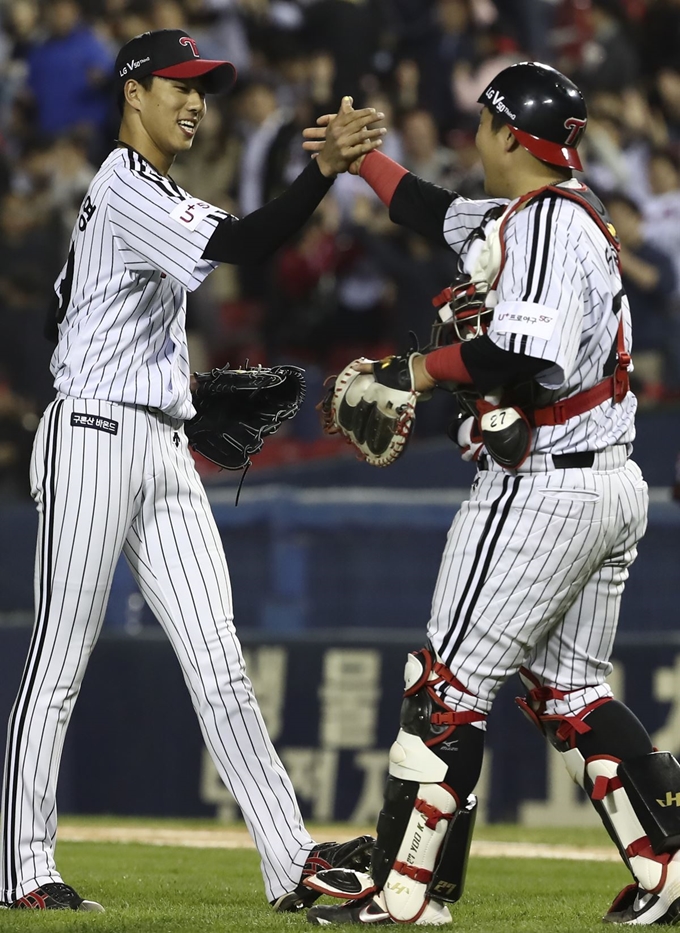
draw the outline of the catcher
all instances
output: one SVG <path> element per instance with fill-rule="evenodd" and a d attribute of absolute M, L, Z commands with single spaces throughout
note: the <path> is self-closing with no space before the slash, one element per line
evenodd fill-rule
<path fill-rule="evenodd" d="M 461 898 L 476 803 L 473 792 L 480 773 L 487 719 L 500 686 L 518 672 L 526 692 L 517 705 L 559 753 L 570 776 L 585 790 L 633 878 L 603 917 L 607 922 L 638 925 L 671 924 L 680 920 L 680 811 L 667 803 L 680 797 L 680 765 L 670 753 L 654 750 L 647 731 L 628 708 L 614 698 L 607 680 L 623 588 L 646 526 L 648 495 L 639 467 L 630 459 L 636 401 L 628 385 L 631 338 L 629 305 L 621 284 L 616 233 L 598 198 L 572 176 L 581 167 L 577 145 L 587 123 L 586 108 L 579 89 L 558 71 L 537 63 L 519 63 L 499 73 L 482 94 L 477 144 L 489 199 L 471 202 L 419 179 L 378 152 L 353 165 L 389 207 L 391 218 L 458 252 L 463 279 L 436 300 L 441 312 L 435 333 L 451 340 L 426 353 L 352 365 L 354 373 L 327 406 L 331 423 L 353 440 L 361 441 L 362 410 L 374 404 L 351 390 L 360 378 L 394 386 L 411 398 L 439 386 L 454 387 L 463 408 L 455 434 L 466 457 L 476 460 L 479 472 L 449 531 L 433 599 L 425 647 L 408 655 L 400 730 L 389 754 L 389 773 L 370 874 L 325 871 L 309 882 L 314 889 L 346 898 L 342 906 L 313 906 L 307 914 L 312 923 L 450 923 L 447 905 Z M 323 124 L 307 138 L 323 138 Z"/>

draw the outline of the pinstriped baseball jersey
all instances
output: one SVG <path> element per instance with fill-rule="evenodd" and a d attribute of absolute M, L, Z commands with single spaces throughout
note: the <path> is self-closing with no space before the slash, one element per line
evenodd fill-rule
<path fill-rule="evenodd" d="M 92 649 L 99 635 L 117 561 L 124 554 L 139 587 L 169 637 L 182 668 L 205 741 L 224 784 L 233 792 L 259 851 L 267 896 L 271 902 L 295 890 L 313 842 L 304 826 L 292 784 L 268 736 L 245 666 L 234 624 L 231 588 L 223 547 L 180 422 L 192 416 L 185 324 L 186 291 L 197 287 L 215 265 L 202 259 L 203 250 L 224 213 L 190 196 L 131 149 L 118 149 L 108 157 L 89 189 L 73 233 L 68 260 L 56 287 L 59 298 L 59 339 L 52 363 L 58 395 L 44 414 L 35 438 L 31 463 L 31 491 L 39 513 L 35 590 L 36 622 L 24 674 L 9 722 L 0 815 L 0 902 L 14 903 L 43 885 L 63 882 L 54 860 L 57 780 L 65 734 Z"/>
<path fill-rule="evenodd" d="M 505 470 L 489 457 L 474 480 L 470 497 L 453 520 L 442 559 L 427 634 L 436 651 L 465 689 L 444 684 L 441 691 L 453 708 L 487 715 L 501 683 L 524 666 L 538 682 L 565 692 L 565 699 L 548 702 L 548 713 L 565 715 L 612 694 L 606 681 L 624 584 L 647 522 L 647 487 L 636 464 L 628 459 L 634 434 L 635 397 L 630 391 L 620 404 L 609 401 L 559 426 L 534 429 L 531 452 L 518 470 Z M 544 404 L 589 389 L 611 373 L 621 314 L 627 350 L 631 345 L 630 311 L 622 289 L 615 250 L 586 210 L 572 200 L 554 194 L 531 201 L 513 213 L 514 201 L 454 199 L 443 224 L 448 244 L 459 253 L 464 271 L 478 284 L 492 286 L 487 301 L 494 311 L 487 335 L 500 349 L 546 360 L 546 368 L 534 378 L 546 391 Z M 561 186 L 578 187 L 572 180 Z"/>
<path fill-rule="evenodd" d="M 92 181 L 73 232 L 68 259 L 55 287 L 59 298 L 59 340 L 51 364 L 56 389 L 66 395 L 148 406 L 185 421 L 194 415 L 189 388 L 189 363 L 185 330 L 186 292 L 196 289 L 217 264 L 202 259 L 203 251 L 219 220 L 227 216 L 224 211 L 191 196 L 153 168 L 142 156 L 129 148 L 118 148 L 110 154 Z"/>
<path fill-rule="evenodd" d="M 619 315 L 623 315 L 625 346 L 631 348 L 631 319 L 627 297 L 620 295 L 622 288 L 616 253 L 585 209 L 571 200 L 554 195 L 530 203 L 510 216 L 504 230 L 505 257 L 500 276 L 487 300 L 495 306 L 488 332 L 489 338 L 502 349 L 546 360 L 546 369 L 535 377 L 537 382 L 547 390 L 542 405 L 595 386 L 609 371 L 619 323 Z M 634 438 L 635 396 L 630 392 L 620 405 L 606 403 L 556 427 L 541 427 L 534 432 L 532 450 L 536 453 L 570 453 L 601 450 L 613 445 L 630 443 Z M 443 228 L 449 246 L 460 253 L 465 271 L 492 285 L 500 267 L 500 249 L 493 244 L 480 256 L 480 247 L 486 239 L 498 238 L 499 216 L 489 217 L 488 212 L 513 202 L 499 200 L 473 201 L 453 200 Z M 570 180 L 561 187 L 578 187 L 578 183 Z"/>

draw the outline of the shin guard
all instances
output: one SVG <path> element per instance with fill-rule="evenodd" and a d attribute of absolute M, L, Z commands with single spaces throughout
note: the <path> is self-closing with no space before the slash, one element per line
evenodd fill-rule
<path fill-rule="evenodd" d="M 382 893 L 390 917 L 397 922 L 417 922 L 431 901 L 454 903 L 462 893 L 477 799 L 467 796 L 478 776 L 483 748 L 483 732 L 470 724 L 486 719 L 482 714 L 451 709 L 434 690 L 434 685 L 447 678 L 446 669 L 428 649 L 409 655 L 406 670 L 406 691 L 401 716 L 401 729 L 391 749 L 384 805 L 378 821 L 376 846 L 373 853 L 371 874 L 378 890 Z M 459 794 L 462 790 L 464 806 L 460 807 Z"/>
<path fill-rule="evenodd" d="M 538 685 L 528 692 L 526 700 L 518 702 L 524 712 L 532 718 L 561 755 L 572 779 L 585 790 L 625 863 L 642 889 L 654 896 L 664 888 L 672 855 L 680 846 L 680 764 L 667 752 L 653 752 L 648 733 L 630 710 L 612 698 L 600 698 L 575 714 L 563 715 L 546 712 L 546 701 L 565 699 L 565 695 L 553 688 Z"/>

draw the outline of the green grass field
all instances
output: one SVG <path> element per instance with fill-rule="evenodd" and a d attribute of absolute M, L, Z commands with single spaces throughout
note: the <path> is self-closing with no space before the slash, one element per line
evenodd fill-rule
<path fill-rule="evenodd" d="M 265 901 L 256 852 L 245 849 L 201 849 L 130 844 L 61 842 L 58 846 L 58 863 L 63 877 L 83 895 L 100 901 L 106 908 L 106 914 L 18 911 L 0 911 L 0 930 L 96 931 L 100 933 L 199 933 L 242 933 L 246 931 L 286 931 L 311 929 L 300 916 L 274 914 Z M 474 933 L 534 933 L 602 931 L 600 918 L 617 892 L 630 879 L 622 865 L 589 861 L 477 858 L 470 861 L 465 897 L 453 910 L 452 930 Z M 605 847 L 607 843 L 603 830 L 522 830 L 507 826 L 481 827 L 475 837 L 480 839 Z M 166 823 L 162 826 L 189 826 L 206 828 L 206 824 Z"/>

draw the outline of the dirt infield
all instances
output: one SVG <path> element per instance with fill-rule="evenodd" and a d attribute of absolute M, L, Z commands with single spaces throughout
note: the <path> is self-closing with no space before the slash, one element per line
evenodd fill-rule
<path fill-rule="evenodd" d="M 136 825 L 79 825 L 66 822 L 59 829 L 59 841 L 116 843 L 127 844 L 133 843 L 157 846 L 171 846 L 206 849 L 251 849 L 255 846 L 246 830 L 230 828 L 200 829 Z M 472 843 L 471 854 L 476 857 L 487 858 L 512 858 L 612 862 L 619 862 L 619 856 L 615 850 L 604 847 L 583 847 L 537 843 L 485 841 L 479 840 Z M 340 841 L 351 838 L 356 834 L 356 828 L 347 827 L 340 831 L 333 826 L 332 836 Z"/>

